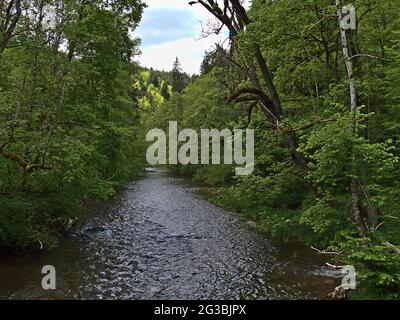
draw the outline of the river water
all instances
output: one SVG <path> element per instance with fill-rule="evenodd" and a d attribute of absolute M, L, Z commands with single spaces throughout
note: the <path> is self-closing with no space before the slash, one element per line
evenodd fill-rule
<path fill-rule="evenodd" d="M 1 253 L 0 258 L 0 299 L 325 299 L 330 292 L 341 280 L 324 266 L 326 258 L 300 243 L 280 243 L 266 238 L 255 231 L 250 224 L 243 221 L 235 214 L 228 212 L 209 203 L 198 192 L 198 187 L 161 171 L 154 171 L 127 186 L 118 196 L 93 211 L 75 233 L 63 240 L 55 250 L 31 254 L 21 253 Z M 45 265 L 54 265 L 57 273 L 57 290 L 44 291 L 41 287 L 41 268 Z"/>

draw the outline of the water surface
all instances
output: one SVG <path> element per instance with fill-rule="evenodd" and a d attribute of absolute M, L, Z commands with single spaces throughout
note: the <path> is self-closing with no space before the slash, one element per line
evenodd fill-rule
<path fill-rule="evenodd" d="M 128 185 L 121 194 L 94 211 L 72 236 L 62 240 L 59 247 L 52 251 L 33 254 L 11 253 L 0 255 L 0 299 L 300 299 L 324 299 L 340 281 L 324 266 L 325 258 L 303 245 L 295 243 L 279 243 L 268 239 L 258 233 L 248 224 L 240 221 L 236 215 L 210 204 L 200 196 L 194 187 L 177 178 L 161 172 L 155 171 Z M 41 268 L 45 265 L 54 265 L 57 272 L 57 290 L 45 291 L 41 289 Z"/>

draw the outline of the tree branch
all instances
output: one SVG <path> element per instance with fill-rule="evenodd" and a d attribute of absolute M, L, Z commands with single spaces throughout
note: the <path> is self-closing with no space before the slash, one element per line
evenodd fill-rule
<path fill-rule="evenodd" d="M 15 153 L 4 150 L 4 146 L 3 144 L 0 148 L 0 155 L 1 155 L 5 158 L 15 162 L 22 168 L 23 168 L 25 172 L 32 172 L 37 169 L 51 170 L 54 168 L 50 167 L 47 167 L 40 163 L 36 164 L 32 164 L 25 160 L 22 156 Z"/>

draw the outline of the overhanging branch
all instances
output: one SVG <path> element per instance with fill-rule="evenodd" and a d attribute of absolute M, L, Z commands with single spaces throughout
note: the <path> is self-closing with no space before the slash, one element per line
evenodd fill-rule
<path fill-rule="evenodd" d="M 30 163 L 26 160 L 20 155 L 3 149 L 2 145 L 0 148 L 0 155 L 4 157 L 5 158 L 17 163 L 20 167 L 24 169 L 25 172 L 32 172 L 37 169 L 50 170 L 54 168 L 45 166 L 43 164 L 39 163 L 34 164 Z"/>

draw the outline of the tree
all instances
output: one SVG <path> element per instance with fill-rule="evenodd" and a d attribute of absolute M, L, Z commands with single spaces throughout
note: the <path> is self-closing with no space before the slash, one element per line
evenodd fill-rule
<path fill-rule="evenodd" d="M 22 0 L 10 0 L 6 1 L 2 1 L 0 4 L 0 57 L 3 52 L 14 35 L 22 15 Z"/>
<path fill-rule="evenodd" d="M 165 100 L 169 100 L 170 96 L 169 85 L 165 82 L 164 81 L 161 89 L 161 94 L 164 98 Z"/>
<path fill-rule="evenodd" d="M 248 69 L 248 75 L 253 85 L 252 93 L 257 92 L 256 97 L 260 102 L 261 107 L 264 111 L 268 119 L 277 126 L 283 114 L 279 97 L 270 72 L 264 57 L 257 43 L 253 42 L 251 45 L 251 50 L 255 59 L 255 62 L 249 62 Z M 246 11 L 239 0 L 232 0 L 224 1 L 222 9 L 217 2 L 213 0 L 201 1 L 191 1 L 191 5 L 197 3 L 201 4 L 204 8 L 216 17 L 220 22 L 224 26 L 229 30 L 232 47 L 238 49 L 235 38 L 241 33 L 245 31 L 246 27 L 251 23 Z M 269 96 L 265 94 L 262 88 L 262 85 L 256 73 L 255 64 L 258 66 L 265 84 L 269 92 Z M 241 95 L 247 93 L 244 89 L 240 94 Z"/>
<path fill-rule="evenodd" d="M 187 77 L 182 70 L 180 62 L 177 56 L 176 59 L 174 63 L 173 64 L 171 75 L 171 84 L 173 88 L 173 91 L 179 93 L 185 88 L 187 84 L 186 79 L 187 81 Z"/>
<path fill-rule="evenodd" d="M 340 35 L 343 54 L 346 66 L 347 73 L 349 81 L 350 97 L 351 105 L 350 110 L 353 118 L 352 123 L 350 128 L 352 136 L 357 136 L 356 125 L 356 113 L 358 105 L 357 104 L 357 91 L 355 83 L 356 82 L 353 65 L 352 58 L 349 53 L 348 43 L 346 34 L 344 17 L 342 4 L 340 0 L 336 0 L 336 7 L 338 20 L 340 28 Z M 353 213 L 357 228 L 362 236 L 366 236 L 368 232 L 366 224 L 360 208 L 360 201 L 358 195 L 359 194 L 357 181 L 354 177 L 350 177 L 350 182 L 351 200 Z M 354 166 L 354 163 L 352 163 L 353 169 L 353 173 L 356 177 L 358 174 L 357 170 Z"/>
<path fill-rule="evenodd" d="M 244 66 L 239 66 L 239 68 L 246 70 L 247 76 L 253 86 L 249 88 L 242 88 L 233 91 L 228 99 L 229 102 L 245 101 L 257 101 L 261 109 L 264 113 L 268 121 L 268 125 L 274 130 L 279 130 L 284 114 L 280 98 L 269 67 L 257 40 L 253 37 L 246 38 L 247 30 L 253 21 L 249 17 L 247 12 L 240 0 L 228 0 L 223 2 L 222 9 L 217 1 L 211 0 L 190 1 L 189 5 L 200 4 L 218 20 L 221 25 L 214 31 L 217 33 L 224 27 L 228 28 L 231 45 L 231 52 L 235 52 L 241 57 L 244 62 Z M 287 132 L 287 142 L 291 148 L 294 161 L 305 170 L 306 166 L 306 160 L 302 154 L 297 151 L 298 145 L 298 140 L 294 131 Z M 244 39 L 240 42 L 240 38 L 245 35 Z M 234 60 L 232 64 L 239 65 Z"/>
<path fill-rule="evenodd" d="M 82 213 L 82 199 L 104 199 L 114 194 L 116 186 L 138 173 L 142 165 L 140 144 L 137 140 L 139 121 L 137 113 L 137 97 L 131 97 L 131 80 L 137 69 L 131 64 L 131 58 L 137 51 L 138 42 L 130 37 L 130 30 L 136 26 L 144 5 L 138 0 L 90 1 L 14 1 L 2 2 L 0 6 L 3 37 L 0 42 L 4 46 L 0 61 L 0 202 L 0 244 L 34 247 L 53 246 L 59 230 L 53 226 L 62 224 Z M 19 9 L 21 5 L 28 14 L 21 16 Z M 26 23 L 30 28 L 19 26 L 17 21 Z M 54 22 L 48 25 L 49 11 Z"/>

